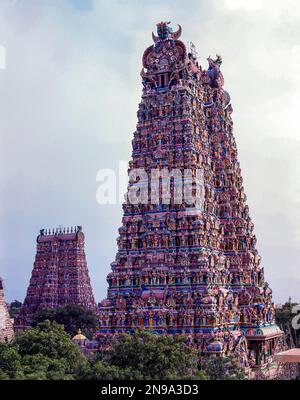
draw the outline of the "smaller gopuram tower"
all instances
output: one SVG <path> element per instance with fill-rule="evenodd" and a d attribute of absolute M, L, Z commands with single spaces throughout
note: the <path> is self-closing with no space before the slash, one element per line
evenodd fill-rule
<path fill-rule="evenodd" d="M 84 236 L 81 226 L 67 228 L 60 228 L 53 230 L 42 229 L 37 238 L 37 250 L 33 269 L 25 300 L 15 324 L 15 329 L 23 329 L 29 326 L 33 315 L 39 310 L 45 308 L 53 308 L 70 304 L 78 304 L 90 309 L 96 309 L 96 305 L 93 294 L 89 276 L 84 247 Z"/>
<path fill-rule="evenodd" d="M 0 342 L 8 342 L 12 339 L 14 334 L 13 327 L 13 323 L 11 318 L 10 317 L 6 303 L 4 297 L 4 290 L 2 278 L 0 276 Z"/>

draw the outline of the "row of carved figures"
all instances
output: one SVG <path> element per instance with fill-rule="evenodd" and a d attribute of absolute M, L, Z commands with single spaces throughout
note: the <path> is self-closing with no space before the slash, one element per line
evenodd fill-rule
<path fill-rule="evenodd" d="M 154 311 L 151 309 L 138 312 L 134 309 L 129 312 L 102 312 L 99 316 L 99 327 L 125 327 L 149 326 L 174 327 L 187 327 L 214 326 L 230 324 L 249 324 L 258 325 L 262 323 L 269 323 L 273 322 L 274 316 L 274 309 L 266 305 L 259 311 L 251 307 L 247 311 L 234 310 L 229 308 L 216 312 L 212 312 L 209 310 L 185 310 L 184 312 L 164 311 Z"/>
<path fill-rule="evenodd" d="M 188 217 L 182 217 L 178 216 L 177 218 L 166 215 L 163 215 L 159 218 L 151 218 L 151 216 L 145 216 L 145 219 L 139 218 L 128 221 L 124 219 L 124 225 L 120 229 L 128 233 L 132 233 L 149 232 L 149 230 L 157 228 L 166 229 L 170 231 L 175 230 L 187 231 L 191 230 L 195 230 L 199 233 L 203 233 L 207 230 L 211 230 L 211 228 L 219 229 L 220 224 L 216 217 L 209 220 L 200 219 L 196 216 Z M 252 224 L 250 220 L 248 221 L 240 219 L 228 222 L 224 222 L 222 229 L 223 234 L 226 232 L 230 233 L 238 230 L 239 229 L 250 229 Z M 235 209 L 237 206 L 233 206 Z"/>
<path fill-rule="evenodd" d="M 82 227 L 80 226 L 72 226 L 70 227 L 61 227 L 50 229 L 51 228 L 42 229 L 40 230 L 40 234 L 41 236 L 50 235 L 56 235 L 72 233 L 76 233 L 82 231 Z"/>
<path fill-rule="evenodd" d="M 232 311 L 228 311 L 226 314 L 218 315 L 207 313 L 196 312 L 196 316 L 192 313 L 186 312 L 177 314 L 173 312 L 149 312 L 132 312 L 127 314 L 117 313 L 110 315 L 106 312 L 99 316 L 99 327 L 122 327 L 126 326 L 133 327 L 141 326 L 172 327 L 186 327 L 215 326 L 226 323 L 238 323 L 238 314 L 235 315 Z"/>
<path fill-rule="evenodd" d="M 234 272 L 234 273 L 227 270 L 220 271 L 216 270 L 214 271 L 210 271 L 203 273 L 200 272 L 196 273 L 181 273 L 161 272 L 154 271 L 152 272 L 144 272 L 140 273 L 134 272 L 130 274 L 118 273 L 114 273 L 108 276 L 107 280 L 110 288 L 123 286 L 124 287 L 128 287 L 144 285 L 160 286 L 171 285 L 216 284 L 236 284 L 238 285 L 242 284 L 251 285 L 262 285 L 264 281 L 264 278 L 262 273 L 258 271 L 252 270 L 250 275 L 248 271 Z"/>
<path fill-rule="evenodd" d="M 131 237 L 123 234 L 118 238 L 118 246 L 120 250 L 125 249 L 138 249 L 145 248 L 168 247 L 182 247 L 191 246 L 213 248 L 218 248 L 227 251 L 240 251 L 255 250 L 256 241 L 254 237 L 242 237 L 238 239 L 234 237 L 230 238 L 225 236 L 224 245 L 221 245 L 221 238 L 217 243 L 217 239 L 207 233 L 204 235 L 194 233 L 186 236 L 183 231 L 175 236 L 171 236 L 166 233 L 160 236 L 156 234 L 150 235 L 149 233 L 148 237 L 143 239 L 137 238 L 133 235 Z"/>

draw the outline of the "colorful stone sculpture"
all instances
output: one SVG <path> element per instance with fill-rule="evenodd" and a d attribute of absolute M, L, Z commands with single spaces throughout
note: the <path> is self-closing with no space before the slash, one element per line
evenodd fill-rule
<path fill-rule="evenodd" d="M 90 281 L 84 247 L 84 236 L 81 225 L 73 228 L 59 228 L 55 230 L 48 230 L 42 229 L 37 239 L 37 248 L 35 260 L 30 282 L 25 300 L 15 324 L 15 329 L 23 329 L 29 326 L 33 315 L 38 311 L 44 308 L 53 308 L 70 304 L 77 304 L 82 305 L 88 309 L 96 309 L 96 304 L 94 298 Z"/>
<path fill-rule="evenodd" d="M 283 335 L 274 322 L 274 305 L 271 298 L 271 290 L 265 281 L 244 191 L 231 117 L 232 109 L 229 94 L 223 89 L 224 79 L 220 69 L 222 61 L 219 55 L 216 59 L 208 58 L 209 67 L 206 71 L 198 64 L 194 51 L 189 53 L 183 42 L 179 40 L 181 26 L 174 34 L 167 22 L 157 24 L 157 36 L 153 34 L 154 44 L 144 51 L 142 72 L 143 92 L 137 115 L 138 121 L 132 144 L 132 159 L 129 164 L 129 174 L 136 169 L 143 169 L 148 175 L 155 169 L 203 171 L 204 201 L 201 211 L 189 206 L 184 202 L 177 204 L 171 199 L 169 204 L 145 202 L 133 205 L 128 196 L 123 206 L 124 214 L 118 240 L 118 251 L 107 279 L 109 285 L 108 296 L 99 305 L 99 324 L 97 336 L 103 348 L 108 346 L 113 336 L 121 332 L 131 332 L 140 326 L 158 333 L 186 335 L 190 345 L 196 347 L 202 356 L 232 352 L 238 353 L 242 365 L 255 368 L 270 364 L 275 351 L 283 346 Z M 137 180 L 129 178 L 129 188 L 137 184 Z M 148 185 L 139 179 L 140 187 Z"/>

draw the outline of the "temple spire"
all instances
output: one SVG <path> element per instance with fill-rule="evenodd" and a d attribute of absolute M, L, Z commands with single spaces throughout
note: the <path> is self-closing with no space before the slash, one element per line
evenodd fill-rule
<path fill-rule="evenodd" d="M 154 45 L 148 47 L 143 54 L 143 68 L 141 72 L 143 91 L 137 114 L 138 120 L 132 143 L 132 159 L 129 164 L 129 185 L 123 208 L 122 226 L 119 230 L 117 254 L 107 277 L 108 286 L 107 297 L 99 304 L 99 327 L 97 335 L 103 348 L 109 346 L 115 334 L 126 331 L 130 333 L 140 327 L 159 333 L 186 335 L 190 343 L 202 357 L 235 353 L 239 359 L 240 364 L 258 371 L 271 364 L 274 353 L 283 347 L 282 332 L 275 323 L 275 310 L 272 298 L 272 291 L 265 280 L 244 190 L 234 137 L 229 93 L 223 89 L 224 81 L 220 69 L 222 57 L 208 58 L 209 65 L 207 71 L 197 64 L 195 52 L 188 51 L 184 43 L 178 39 L 181 33 L 181 27 L 173 33 L 169 22 L 160 22 L 157 26 L 157 36 L 153 35 Z M 195 190 L 194 204 L 190 204 L 184 195 L 178 203 L 175 194 L 184 184 L 179 175 L 169 177 L 174 172 L 190 173 L 189 183 L 195 189 L 200 181 L 202 190 Z M 132 204 L 129 193 L 138 181 L 140 188 L 146 188 L 145 201 Z M 157 201 L 153 201 L 149 190 L 154 170 L 161 172 L 155 191 Z M 165 182 L 173 187 L 166 203 L 163 198 Z M 131 175 L 140 169 L 145 173 L 134 181 Z"/>
<path fill-rule="evenodd" d="M 70 235 L 69 230 L 61 225 L 54 230 L 49 228 L 40 230 L 40 234 L 37 238 L 37 247 L 33 270 L 24 302 L 15 323 L 16 329 L 24 329 L 30 325 L 33 315 L 39 310 L 45 308 L 54 308 L 71 304 L 78 304 L 88 309 L 95 310 L 96 306 L 91 285 L 85 252 L 84 235 L 82 231 L 74 231 L 72 227 Z"/>

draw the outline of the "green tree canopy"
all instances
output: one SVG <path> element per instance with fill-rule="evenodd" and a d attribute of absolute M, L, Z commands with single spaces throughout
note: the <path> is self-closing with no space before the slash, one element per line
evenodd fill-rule
<path fill-rule="evenodd" d="M 212 380 L 242 380 L 246 379 L 245 370 L 239 366 L 238 360 L 234 354 L 232 354 L 225 356 L 219 356 L 215 357 L 211 356 L 206 359 L 202 368 L 206 375 Z"/>
<path fill-rule="evenodd" d="M 112 380 L 134 379 L 147 380 L 195 379 L 230 380 L 246 379 L 244 370 L 240 368 L 234 355 L 219 357 L 211 357 L 206 360 L 199 371 L 198 359 L 199 355 L 197 351 L 186 346 L 186 337 L 159 335 L 143 330 L 137 330 L 132 335 L 122 334 L 116 337 L 110 349 L 101 356 L 100 352 L 95 359 L 87 361 L 79 347 L 74 344 L 62 325 L 47 320 L 21 333 L 10 344 L 0 344 L 0 380 L 9 379 L 54 380 L 58 379 L 69 380 L 75 379 Z"/>
<path fill-rule="evenodd" d="M 73 336 L 74 336 L 80 328 L 84 335 L 91 339 L 96 329 L 97 323 L 97 318 L 96 313 L 92 311 L 87 309 L 80 305 L 68 305 L 52 309 L 51 308 L 43 309 L 37 312 L 34 316 L 32 322 L 32 326 L 37 326 L 41 322 L 46 321 L 44 320 L 54 321 L 59 324 L 63 325 L 66 332 Z"/>
<path fill-rule="evenodd" d="M 16 300 L 15 300 L 10 304 L 9 309 L 9 313 L 11 318 L 17 318 L 15 317 L 19 314 L 22 304 L 20 301 Z"/>
<path fill-rule="evenodd" d="M 297 303 L 287 302 L 281 308 L 277 308 L 275 313 L 275 317 L 277 325 L 285 332 L 289 347 L 290 346 L 296 346 L 296 347 L 300 345 L 300 331 L 298 328 L 297 330 L 293 329 L 292 322 L 293 318 L 295 317 L 297 313 L 293 312 L 294 307 L 297 306 Z"/>
<path fill-rule="evenodd" d="M 79 347 L 73 343 L 69 336 L 64 330 L 63 326 L 57 324 L 56 322 L 44 321 L 37 326 L 29 329 L 19 334 L 12 343 L 0 345 L 0 379 L 27 379 L 44 380 L 48 379 L 53 380 L 60 379 L 64 380 L 79 379 L 87 374 L 89 365 Z"/>
<path fill-rule="evenodd" d="M 119 336 L 114 340 L 110 349 L 104 357 L 102 361 L 98 361 L 94 364 L 91 377 L 93 379 L 140 379 L 144 380 L 157 379 L 161 380 L 166 379 L 206 379 L 205 373 L 199 372 L 197 367 L 198 361 L 198 356 L 196 351 L 186 346 L 186 338 L 175 336 L 158 335 L 144 330 L 137 330 L 132 335 L 128 334 L 123 334 Z"/>
<path fill-rule="evenodd" d="M 22 379 L 23 375 L 21 363 L 22 359 L 18 351 L 18 347 L 12 344 L 8 344 L 0 343 L 0 380 L 9 379 Z"/>

